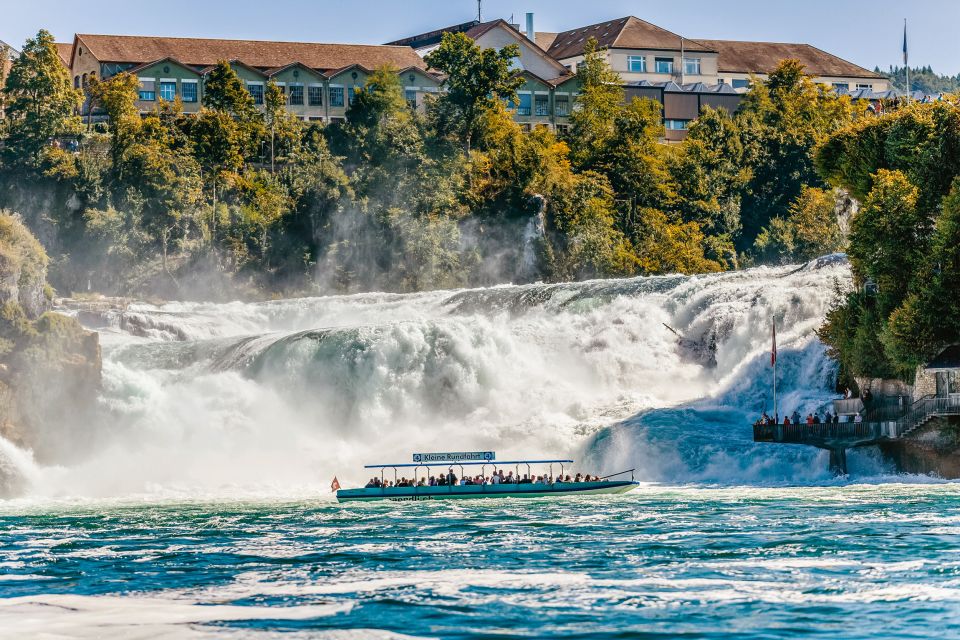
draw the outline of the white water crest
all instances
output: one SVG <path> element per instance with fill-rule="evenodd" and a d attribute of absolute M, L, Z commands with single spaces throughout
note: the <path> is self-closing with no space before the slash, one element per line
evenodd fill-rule
<path fill-rule="evenodd" d="M 665 482 L 748 483 L 827 479 L 826 465 L 812 449 L 752 445 L 749 424 L 762 409 L 771 409 L 769 354 L 771 317 L 778 317 L 781 406 L 808 412 L 828 402 L 836 370 L 814 334 L 850 269 L 841 255 L 804 265 L 695 276 L 671 276 L 410 294 L 368 294 L 282 300 L 262 303 L 133 305 L 98 322 L 105 360 L 100 419 L 93 424 L 63 424 L 62 436 L 71 456 L 29 471 L 27 495 L 39 497 L 193 496 L 324 494 L 335 473 L 345 486 L 366 480 L 363 464 L 409 461 L 412 451 L 493 449 L 501 456 L 574 456 L 586 472 L 610 472 L 635 466 L 640 479 Z"/>

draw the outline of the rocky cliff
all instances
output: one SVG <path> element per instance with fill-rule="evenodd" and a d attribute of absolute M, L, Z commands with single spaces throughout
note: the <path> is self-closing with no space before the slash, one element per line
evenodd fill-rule
<path fill-rule="evenodd" d="M 933 420 L 907 438 L 879 445 L 883 455 L 894 463 L 899 472 L 917 474 L 929 474 L 951 479 L 960 478 L 960 419 L 943 417 Z"/>
<path fill-rule="evenodd" d="M 74 318 L 50 312 L 52 292 L 46 283 L 47 256 L 38 242 L 16 216 L 0 211 L 0 436 L 18 446 L 32 450 L 37 459 L 55 459 L 60 453 L 54 427 L 67 419 L 78 426 L 91 414 L 100 384 L 101 362 L 98 336 L 83 329 Z M 0 477 L 0 487 L 11 483 Z"/>

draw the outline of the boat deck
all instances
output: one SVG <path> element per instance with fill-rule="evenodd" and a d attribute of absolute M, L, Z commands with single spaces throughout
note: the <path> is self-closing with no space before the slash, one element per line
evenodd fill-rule
<path fill-rule="evenodd" d="M 529 498 L 582 495 L 617 494 L 627 492 L 640 484 L 631 480 L 605 480 L 596 482 L 500 484 L 435 486 L 341 489 L 337 491 L 337 498 L 339 502 L 356 501 L 409 501 L 451 499 L 507 498 Z"/>

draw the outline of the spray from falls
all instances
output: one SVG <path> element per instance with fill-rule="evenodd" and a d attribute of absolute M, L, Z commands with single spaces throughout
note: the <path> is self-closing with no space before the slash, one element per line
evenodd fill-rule
<path fill-rule="evenodd" d="M 336 473 L 344 483 L 364 481 L 363 463 L 405 461 L 413 450 L 493 449 L 503 456 L 573 455 L 594 471 L 616 471 L 623 465 L 640 467 L 640 477 L 667 482 L 773 482 L 816 466 L 806 477 L 822 477 L 815 453 L 778 447 L 754 448 L 746 425 L 769 403 L 769 322 L 774 313 L 780 320 L 783 399 L 803 412 L 820 406 L 829 399 L 834 370 L 814 334 L 831 303 L 836 283 L 850 279 L 845 261 L 835 260 L 803 267 L 769 268 L 692 277 L 675 276 L 408 294 L 368 294 L 285 300 L 255 304 L 173 303 L 161 306 L 138 304 L 100 319 L 105 382 L 96 424 L 63 424 L 62 435 L 74 455 L 30 471 L 26 492 L 35 496 L 167 494 L 183 495 L 320 492 Z M 715 366 L 708 365 L 689 348 L 712 340 Z"/>

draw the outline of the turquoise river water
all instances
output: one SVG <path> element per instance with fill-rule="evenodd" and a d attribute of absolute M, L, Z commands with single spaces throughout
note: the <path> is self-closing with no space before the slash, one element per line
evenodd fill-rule
<path fill-rule="evenodd" d="M 205 504 L 201 503 L 118 504 L 5 510 L 0 514 L 0 637 L 256 637 L 635 638 L 932 638 L 960 637 L 960 487 L 949 484 L 879 484 L 794 488 L 644 487 L 629 495 L 599 499 L 523 500 L 347 505 L 325 502 Z"/>

